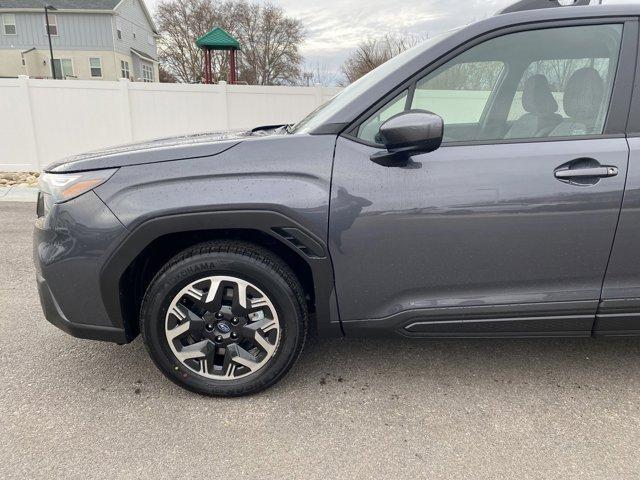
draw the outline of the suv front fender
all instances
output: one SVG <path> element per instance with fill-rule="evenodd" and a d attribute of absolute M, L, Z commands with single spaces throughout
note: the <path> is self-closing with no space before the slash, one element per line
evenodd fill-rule
<path fill-rule="evenodd" d="M 105 308 L 110 318 L 116 327 L 125 329 L 121 291 L 121 280 L 127 269 L 148 245 L 166 235 L 202 231 L 231 230 L 257 230 L 271 237 L 300 257 L 312 271 L 318 332 L 322 336 L 336 336 L 342 334 L 335 293 L 333 270 L 328 250 L 324 242 L 295 221 L 280 213 L 263 210 L 234 210 L 224 211 L 189 213 L 164 216 L 146 221 L 133 230 L 126 238 L 109 253 L 100 275 L 101 280 L 100 289 Z"/>

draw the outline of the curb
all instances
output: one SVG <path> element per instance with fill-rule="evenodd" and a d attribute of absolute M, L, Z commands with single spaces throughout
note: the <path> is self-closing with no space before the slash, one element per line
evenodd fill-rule
<path fill-rule="evenodd" d="M 0 202 L 37 202 L 38 191 L 38 187 L 0 187 Z"/>

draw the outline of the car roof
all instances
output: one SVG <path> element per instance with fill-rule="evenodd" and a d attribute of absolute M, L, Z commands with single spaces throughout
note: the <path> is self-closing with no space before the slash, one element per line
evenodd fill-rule
<path fill-rule="evenodd" d="M 555 19 L 567 19 L 591 17 L 606 16 L 636 16 L 640 15 L 640 3 L 631 3 L 629 4 L 614 4 L 600 5 L 578 6 L 555 7 L 527 10 L 501 14 L 497 14 L 489 18 L 504 18 L 511 22 L 517 22 L 521 19 L 527 19 L 534 18 L 538 16 L 547 17 L 552 17 Z"/>
<path fill-rule="evenodd" d="M 499 14 L 469 25 L 453 33 L 431 47 L 427 50 L 369 88 L 343 108 L 333 114 L 316 133 L 321 133 L 339 130 L 341 125 L 349 124 L 376 103 L 404 82 L 414 74 L 461 45 L 491 31 L 532 23 L 547 22 L 578 19 L 640 17 L 640 4 L 613 4 L 603 5 L 556 7 Z"/>

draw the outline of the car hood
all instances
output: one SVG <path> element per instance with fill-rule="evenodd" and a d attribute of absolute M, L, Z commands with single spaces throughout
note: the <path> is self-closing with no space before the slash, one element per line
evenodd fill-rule
<path fill-rule="evenodd" d="M 120 146 L 73 156 L 54 163 L 48 166 L 44 171 L 54 173 L 67 173 L 120 167 L 212 156 L 222 153 L 234 147 L 250 136 L 256 134 L 252 132 L 239 132 L 235 133 L 209 133 L 160 139 L 144 142 Z"/>

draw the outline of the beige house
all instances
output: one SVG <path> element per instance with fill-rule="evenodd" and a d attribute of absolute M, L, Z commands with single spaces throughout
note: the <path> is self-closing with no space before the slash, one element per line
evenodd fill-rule
<path fill-rule="evenodd" d="M 43 2 L 39 0 L 0 0 L 0 78 L 27 75 L 34 78 L 52 78 L 49 32 L 53 51 L 53 68 L 56 78 L 94 80 L 115 80 L 126 77 L 134 81 L 158 82 L 157 46 L 156 41 L 158 36 L 153 21 L 143 0 L 51 0 L 47 3 L 54 8 L 48 10 L 49 25 L 46 24 Z"/>

